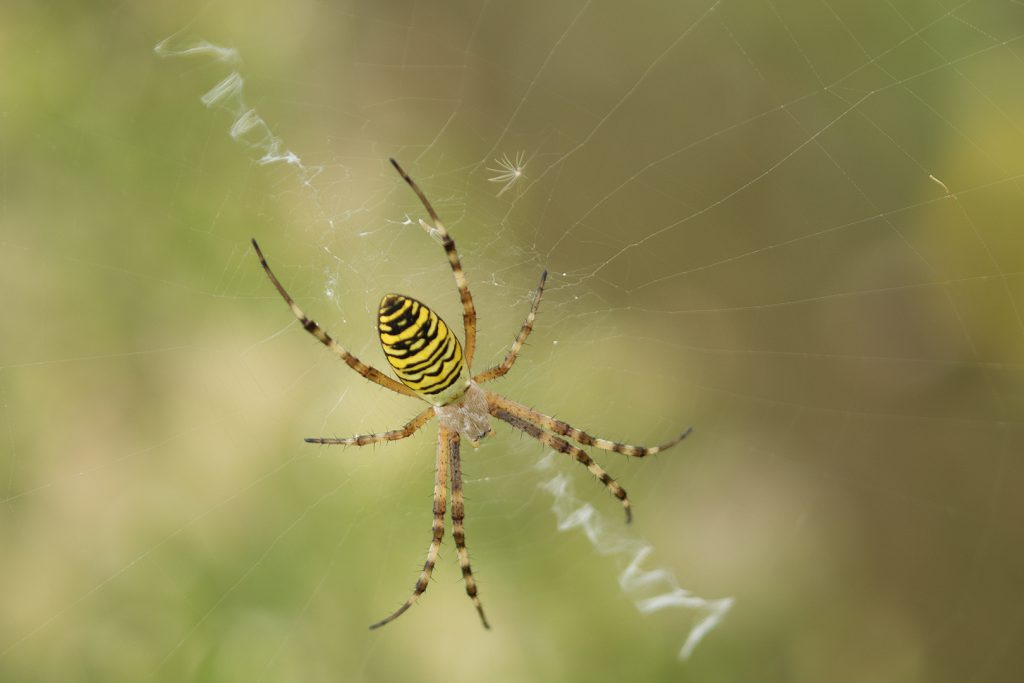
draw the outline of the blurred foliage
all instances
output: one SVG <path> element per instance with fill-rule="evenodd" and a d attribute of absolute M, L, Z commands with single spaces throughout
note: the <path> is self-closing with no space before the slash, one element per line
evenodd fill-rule
<path fill-rule="evenodd" d="M 17 0 L 0 6 L 0 281 L 5 292 L 0 363 L 0 681 L 385 681 L 404 680 L 1021 681 L 1024 559 L 1020 538 L 1024 395 L 1024 253 L 1021 232 L 1024 137 L 1024 7 L 1015 2 L 870 2 L 628 3 L 33 3 Z M 685 664 L 675 658 L 695 615 L 672 609 L 643 617 L 616 583 L 622 567 L 575 532 L 558 532 L 538 468 L 544 449 L 506 431 L 466 458 L 469 545 L 494 631 L 483 632 L 463 591 L 449 535 L 432 585 L 417 607 L 378 633 L 366 629 L 407 597 L 429 540 L 433 431 L 371 452 L 307 448 L 302 436 L 371 432 L 400 425 L 417 407 L 364 383 L 301 332 L 265 280 L 247 244 L 255 235 L 301 303 L 358 354 L 380 365 L 371 314 L 383 291 L 405 291 L 458 321 L 458 302 L 440 249 L 405 220 L 421 210 L 385 162 L 398 155 L 435 202 L 459 243 L 481 315 L 479 364 L 500 359 L 520 322 L 541 267 L 553 273 L 532 342 L 500 391 L 607 437 L 652 444 L 692 422 L 695 436 L 673 452 L 642 462 L 595 454 L 631 493 L 638 519 L 631 532 L 655 545 L 648 568 L 668 567 L 684 586 L 705 597 L 736 596 L 736 607 Z M 236 67 L 245 79 L 245 99 L 306 165 L 258 164 L 259 151 L 230 139 L 233 112 L 197 101 Z M 152 47 L 170 35 L 200 37 L 238 50 L 238 65 L 200 55 L 161 60 Z M 485 167 L 523 149 L 528 160 L 523 183 L 499 198 Z M 620 511 L 576 464 L 557 463 L 611 526 Z"/>

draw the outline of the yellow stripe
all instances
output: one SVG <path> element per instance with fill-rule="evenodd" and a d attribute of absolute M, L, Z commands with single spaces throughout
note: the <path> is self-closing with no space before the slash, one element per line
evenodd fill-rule
<path fill-rule="evenodd" d="M 404 358 L 406 366 L 426 363 L 445 345 L 451 334 L 443 322 L 435 315 L 428 325 L 422 327 L 422 336 L 415 340 L 423 343 L 422 347 L 413 351 L 411 341 L 406 353 L 412 354 Z M 430 333 L 433 327 L 433 334 Z"/>
<path fill-rule="evenodd" d="M 381 329 L 380 337 L 383 344 L 390 346 L 400 341 L 406 340 L 416 336 L 420 328 L 428 319 L 433 313 L 424 307 L 420 307 L 418 313 L 416 320 L 412 325 L 396 335 L 386 333 Z M 392 332 L 395 327 L 391 327 Z"/>
<path fill-rule="evenodd" d="M 391 314 L 386 316 L 382 315 L 378 318 L 380 323 L 387 323 L 402 315 L 405 311 L 414 306 L 417 302 L 410 299 L 405 299 L 400 308 L 400 309 Z"/>

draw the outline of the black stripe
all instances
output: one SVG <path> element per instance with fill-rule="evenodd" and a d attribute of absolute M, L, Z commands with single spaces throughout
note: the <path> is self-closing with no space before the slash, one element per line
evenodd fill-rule
<path fill-rule="evenodd" d="M 433 342 L 438 337 L 439 317 L 428 310 L 428 317 L 425 325 L 421 324 L 415 334 L 407 339 L 388 344 L 382 343 L 386 355 L 396 358 L 406 358 L 416 355 L 426 346 Z M 396 332 L 388 332 L 392 334 L 398 334 L 407 330 L 411 326 L 407 324 Z M 413 350 L 412 345 L 417 342 L 423 342 Z"/>
<path fill-rule="evenodd" d="M 442 380 L 441 379 L 442 385 L 436 388 L 424 387 L 419 389 L 420 393 L 433 394 L 437 394 L 453 385 L 461 373 L 461 364 L 456 364 L 449 376 Z"/>
<path fill-rule="evenodd" d="M 442 373 L 446 372 L 445 365 L 455 360 L 457 346 L 450 336 L 441 346 L 447 353 L 437 361 L 422 369 L 418 368 L 413 372 L 419 381 L 433 377 L 439 377 Z M 436 371 L 428 371 L 428 368 L 436 367 Z M 462 363 L 457 363 L 456 368 L 460 367 Z"/>
<path fill-rule="evenodd" d="M 421 377 L 426 376 L 437 376 L 441 371 L 440 369 L 434 373 L 424 372 L 435 365 L 443 366 L 444 363 L 453 360 L 455 356 L 455 347 L 452 343 L 452 339 L 449 335 L 438 345 L 426 360 L 411 364 L 402 370 L 402 374 L 407 376 L 416 375 Z"/>
<path fill-rule="evenodd" d="M 419 313 L 419 307 L 416 302 L 412 302 L 398 317 L 391 320 L 387 323 L 394 330 L 393 334 L 400 334 L 416 324 Z"/>
<path fill-rule="evenodd" d="M 392 298 L 386 298 L 381 303 L 378 314 L 378 319 L 393 316 L 408 304 L 410 304 L 414 301 L 397 295 Z"/>

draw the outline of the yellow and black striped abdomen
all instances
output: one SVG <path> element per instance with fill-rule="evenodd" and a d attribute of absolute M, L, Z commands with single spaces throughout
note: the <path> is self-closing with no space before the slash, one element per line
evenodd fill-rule
<path fill-rule="evenodd" d="M 458 340 L 440 317 L 425 305 L 414 299 L 399 294 L 387 294 L 381 300 L 378 317 L 378 332 L 385 356 L 402 382 L 432 403 L 443 405 L 461 395 L 463 387 L 458 384 L 464 368 L 462 349 Z"/>

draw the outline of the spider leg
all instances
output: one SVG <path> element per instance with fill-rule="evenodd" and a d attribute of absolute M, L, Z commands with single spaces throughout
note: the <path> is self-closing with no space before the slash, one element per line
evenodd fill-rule
<path fill-rule="evenodd" d="M 487 392 L 489 401 L 514 416 L 537 424 L 547 430 L 566 437 L 581 444 L 640 458 L 658 453 L 671 447 L 683 440 L 692 432 L 692 427 L 687 427 L 682 434 L 657 446 L 650 447 L 621 443 L 593 436 L 565 422 L 544 414 L 492 392 Z"/>
<path fill-rule="evenodd" d="M 305 438 L 304 442 L 325 445 L 351 445 L 360 446 L 382 442 L 400 440 L 411 436 L 436 415 L 433 405 L 412 419 L 402 428 L 381 433 L 367 434 L 344 438 Z"/>
<path fill-rule="evenodd" d="M 252 244 L 265 272 L 279 293 L 288 305 L 304 329 L 315 337 L 333 352 L 351 368 L 367 379 L 381 386 L 401 394 L 415 398 L 420 398 L 416 392 L 395 380 L 385 375 L 378 370 L 362 362 L 334 340 L 314 321 L 307 317 L 287 292 L 270 268 L 255 239 L 253 239 Z"/>
<path fill-rule="evenodd" d="M 450 432 L 451 480 L 452 506 L 451 511 L 454 538 L 457 550 L 459 562 L 464 580 L 467 593 L 477 610 L 484 627 L 489 629 L 490 627 L 477 594 L 477 587 L 472 572 L 465 541 L 464 522 L 464 502 L 462 490 L 462 481 L 460 451 L 460 438 L 458 432 Z"/>
<path fill-rule="evenodd" d="M 507 373 L 516 360 L 518 354 L 532 330 L 534 322 L 546 281 L 547 271 L 545 270 L 535 291 L 533 302 L 525 321 L 522 326 L 518 335 L 505 359 L 498 365 L 472 378 L 478 383 L 483 383 L 502 376 Z"/>
<path fill-rule="evenodd" d="M 436 233 L 441 239 L 442 244 L 448 258 L 457 285 L 464 311 L 464 325 L 465 347 L 464 352 L 467 369 L 471 367 L 475 349 L 476 327 L 476 313 L 472 298 L 455 243 L 427 198 L 419 187 L 398 163 L 395 159 L 391 158 L 391 163 L 406 182 L 413 190 L 419 198 L 431 219 L 432 227 L 420 219 L 419 224 L 429 233 Z"/>
<path fill-rule="evenodd" d="M 543 443 L 554 450 L 569 455 L 588 468 L 593 475 L 606 486 L 613 495 L 620 500 L 624 508 L 627 523 L 631 522 L 632 518 L 631 507 L 626 491 L 583 450 L 556 436 L 549 434 L 536 425 L 509 412 L 498 404 L 489 403 L 489 408 L 492 415 L 516 428 Z"/>
<path fill-rule="evenodd" d="M 404 604 L 389 616 L 371 625 L 369 629 L 375 629 L 385 625 L 402 615 L 426 590 L 438 556 L 444 532 L 444 520 L 446 511 L 447 491 L 447 479 L 452 438 L 452 431 L 443 426 L 439 426 L 433 504 L 432 539 L 424 566 L 411 594 Z"/>

